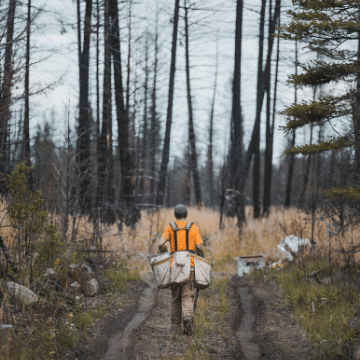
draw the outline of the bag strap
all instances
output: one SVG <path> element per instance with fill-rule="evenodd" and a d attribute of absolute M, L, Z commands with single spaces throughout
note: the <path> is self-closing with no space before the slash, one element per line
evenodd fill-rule
<path fill-rule="evenodd" d="M 179 230 L 177 225 L 176 222 L 171 222 L 170 225 L 172 227 L 174 234 L 174 250 L 176 253 L 177 249 L 177 231 Z"/>
<path fill-rule="evenodd" d="M 192 222 L 187 222 L 185 227 L 186 233 L 186 250 L 189 251 L 189 233 L 190 229 L 193 224 Z"/>
<path fill-rule="evenodd" d="M 171 222 L 170 225 L 174 233 L 174 247 L 175 253 L 177 250 L 177 231 L 180 230 L 185 230 L 186 232 L 186 250 L 189 251 L 189 232 L 193 224 L 193 222 L 187 222 L 184 228 L 178 228 L 176 222 Z"/>

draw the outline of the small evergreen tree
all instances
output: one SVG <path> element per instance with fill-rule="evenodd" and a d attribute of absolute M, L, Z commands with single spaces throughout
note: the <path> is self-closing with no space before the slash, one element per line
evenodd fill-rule
<path fill-rule="evenodd" d="M 289 154 L 314 154 L 330 150 L 337 151 L 346 148 L 352 148 L 355 155 L 354 165 L 350 175 L 347 180 L 349 186 L 334 188 L 325 192 L 329 198 L 340 197 L 351 199 L 356 199 L 360 198 L 359 178 L 360 174 L 360 79 L 359 75 L 360 67 L 360 2 L 353 0 L 314 0 L 309 1 L 299 0 L 293 2 L 296 8 L 287 12 L 292 17 L 292 21 L 282 28 L 281 37 L 285 39 L 298 40 L 306 44 L 305 48 L 317 53 L 319 59 L 310 61 L 305 64 L 299 64 L 304 71 L 298 75 L 290 74 L 288 82 L 300 86 L 334 85 L 332 94 L 323 92 L 318 99 L 288 106 L 282 113 L 288 117 L 284 130 L 288 132 L 307 125 L 321 125 L 325 123 L 333 124 L 336 119 L 349 121 L 350 125 L 331 137 L 315 144 L 291 147 L 284 153 Z"/>

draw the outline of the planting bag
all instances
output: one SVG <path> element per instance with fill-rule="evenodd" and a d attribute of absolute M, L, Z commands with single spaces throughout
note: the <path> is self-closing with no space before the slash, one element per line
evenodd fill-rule
<path fill-rule="evenodd" d="M 173 284 L 182 284 L 188 281 L 190 277 L 190 268 L 191 270 L 190 258 L 193 254 L 187 251 L 178 251 L 173 254 L 173 259 L 170 276 L 170 283 Z"/>
<path fill-rule="evenodd" d="M 196 255 L 193 255 L 194 259 L 195 271 L 195 287 L 201 289 L 205 289 L 210 285 L 212 269 L 212 265 L 210 261 L 206 259 Z"/>
<path fill-rule="evenodd" d="M 170 267 L 172 256 L 171 256 L 167 253 L 163 253 L 153 256 L 150 260 L 150 261 L 157 286 L 160 288 L 165 288 L 169 287 L 171 283 L 170 280 L 170 275 L 171 267 Z"/>

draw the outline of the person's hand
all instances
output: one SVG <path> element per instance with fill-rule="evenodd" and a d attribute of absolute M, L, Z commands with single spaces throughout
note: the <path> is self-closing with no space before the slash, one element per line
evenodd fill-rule
<path fill-rule="evenodd" d="M 165 244 L 161 244 L 163 245 L 159 245 L 159 252 L 162 253 L 167 252 L 167 246 L 166 248 Z"/>
<path fill-rule="evenodd" d="M 199 246 L 197 244 L 196 249 L 196 255 L 203 257 L 203 249 Z"/>

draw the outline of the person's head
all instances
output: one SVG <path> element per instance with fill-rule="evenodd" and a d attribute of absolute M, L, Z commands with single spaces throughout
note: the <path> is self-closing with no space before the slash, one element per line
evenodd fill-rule
<path fill-rule="evenodd" d="M 174 214 L 177 220 L 178 219 L 185 219 L 187 216 L 187 209 L 185 205 L 179 204 L 175 206 L 174 210 Z"/>

